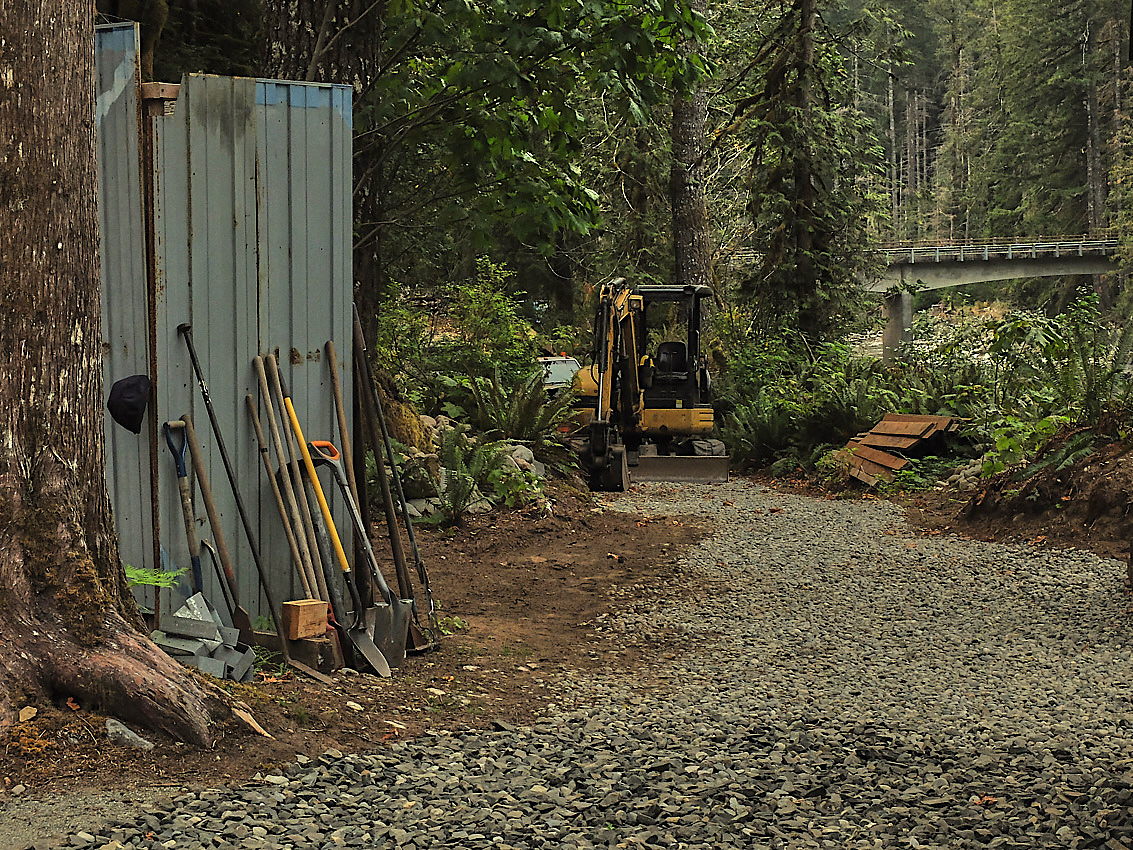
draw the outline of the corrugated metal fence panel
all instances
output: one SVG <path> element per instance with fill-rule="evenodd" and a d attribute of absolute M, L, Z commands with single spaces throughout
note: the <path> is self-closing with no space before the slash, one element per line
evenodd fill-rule
<path fill-rule="evenodd" d="M 149 374 L 146 257 L 139 150 L 138 87 L 138 38 L 135 24 L 116 24 L 96 27 L 96 136 L 98 148 L 100 229 L 101 233 L 102 325 L 104 345 L 103 376 L 106 393 L 115 381 L 134 374 Z M 104 423 L 107 457 L 107 479 L 123 561 L 140 567 L 153 566 L 151 475 L 150 461 L 151 437 L 147 422 L 139 436 L 131 433 L 105 415 Z M 153 606 L 152 589 L 135 590 L 142 604 Z"/>
<path fill-rule="evenodd" d="M 349 88 L 193 75 L 184 79 L 172 115 L 154 118 L 156 235 L 158 240 L 157 341 L 160 370 L 157 401 L 159 420 L 191 414 L 203 449 L 226 540 L 235 560 L 240 599 L 254 616 L 269 613 L 259 591 L 255 565 L 178 324 L 189 323 L 222 434 L 277 602 L 304 595 L 295 577 L 273 494 L 264 472 L 245 405 L 245 394 L 260 398 L 252 360 L 256 354 L 277 353 L 307 438 L 338 441 L 329 372 L 321 349 L 332 338 L 343 361 L 350 364 L 351 232 L 350 109 Z M 158 465 L 161 540 L 172 553 L 185 551 L 172 462 Z M 349 518 L 338 502 L 335 521 L 349 547 Z M 206 579 L 206 594 L 219 602 L 221 590 L 212 577 Z M 348 412 L 350 408 L 351 372 L 342 372 Z"/>

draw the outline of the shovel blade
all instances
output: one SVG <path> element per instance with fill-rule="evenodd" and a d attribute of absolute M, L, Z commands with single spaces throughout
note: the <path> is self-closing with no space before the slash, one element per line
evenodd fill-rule
<path fill-rule="evenodd" d="M 392 604 L 376 606 L 367 610 L 367 625 L 375 643 L 392 667 L 400 667 L 406 658 L 406 646 L 410 621 L 412 617 L 412 600 L 393 599 Z"/>
<path fill-rule="evenodd" d="M 370 633 L 373 625 L 361 625 L 347 630 L 347 634 L 354 647 L 370 666 L 377 675 L 384 677 L 390 677 L 392 673 L 389 663 L 375 643 Z M 371 608 L 366 617 L 367 624 L 372 623 L 370 616 Z"/>

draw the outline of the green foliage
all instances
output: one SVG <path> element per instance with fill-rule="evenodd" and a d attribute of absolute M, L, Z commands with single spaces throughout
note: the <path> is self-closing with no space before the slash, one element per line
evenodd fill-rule
<path fill-rule="evenodd" d="M 498 371 L 509 383 L 530 372 L 537 355 L 534 331 L 521 316 L 516 298 L 507 292 L 507 284 L 514 274 L 482 257 L 477 262 L 477 275 L 473 280 L 451 287 L 452 306 L 449 316 L 455 336 L 442 339 L 438 347 L 440 356 L 450 364 L 450 370 L 476 377 L 488 376 Z"/>
<path fill-rule="evenodd" d="M 543 370 L 539 367 L 517 383 L 509 386 L 503 384 L 497 373 L 488 378 L 473 379 L 471 383 L 476 403 L 477 425 L 488 436 L 501 438 L 528 446 L 537 459 L 561 474 L 577 465 L 576 457 L 563 440 L 559 428 L 568 426 L 573 409 L 574 393 L 563 389 L 550 399 L 543 383 Z"/>
<path fill-rule="evenodd" d="M 535 4 L 520 0 L 473 4 L 462 0 L 440 0 L 431 4 L 367 3 L 332 21 L 324 53 L 314 58 L 315 78 L 354 86 L 355 169 L 358 230 L 355 267 L 367 270 L 362 279 L 381 293 L 392 280 L 429 285 L 465 265 L 469 255 L 505 240 L 546 258 L 562 235 L 589 232 L 598 227 L 598 194 L 580 165 L 588 119 L 582 100 L 595 94 L 616 102 L 622 115 L 636 119 L 684 85 L 705 75 L 704 61 L 677 48 L 688 38 L 707 35 L 707 26 L 686 2 L 554 2 Z M 290 4 L 265 5 L 265 47 L 273 62 L 272 73 L 289 78 L 306 78 L 322 23 L 322 4 L 301 4 L 297 15 Z"/>
<path fill-rule="evenodd" d="M 429 319 L 424 310 L 410 306 L 403 298 L 401 287 L 393 287 L 377 312 L 368 347 L 374 359 L 374 366 L 392 375 L 401 375 L 409 368 L 418 377 L 423 369 L 429 341 Z"/>
<path fill-rule="evenodd" d="M 451 636 L 457 632 L 468 628 L 468 623 L 458 616 L 454 615 L 439 617 L 437 621 L 438 629 L 443 636 Z"/>
<path fill-rule="evenodd" d="M 208 73 L 235 76 L 260 76 L 256 39 L 260 22 L 261 0 L 196 0 L 191 3 L 172 2 L 155 52 L 154 75 L 157 81 L 179 82 L 184 73 Z"/>
<path fill-rule="evenodd" d="M 994 325 L 989 351 L 995 367 L 995 401 L 1006 412 L 1033 417 L 1056 413 L 1080 424 L 1095 426 L 1105 413 L 1116 411 L 1128 412 L 1130 402 L 1130 388 L 1123 376 L 1133 345 L 1133 325 L 1115 329 L 1102 320 L 1096 295 L 1092 293 L 1070 304 L 1066 311 L 1053 319 L 1025 314 L 1009 317 Z"/>
<path fill-rule="evenodd" d="M 1097 437 L 1091 430 L 1082 430 L 1066 436 L 1061 442 L 1052 439 L 1043 446 L 1034 462 L 1027 465 L 1012 476 L 1013 480 L 1018 481 L 1033 477 L 1043 471 L 1049 469 L 1059 472 L 1083 460 L 1093 452 Z"/>
<path fill-rule="evenodd" d="M 397 380 L 400 392 L 420 411 L 466 421 L 476 408 L 472 377 L 482 378 L 498 373 L 503 381 L 510 384 L 523 380 L 536 366 L 535 332 L 521 315 L 518 296 L 507 291 L 513 273 L 483 258 L 478 261 L 478 272 L 472 279 L 446 287 L 443 300 L 428 307 L 415 305 L 397 296 L 384 302 L 377 314 L 377 331 L 370 345 L 378 364 Z"/>
<path fill-rule="evenodd" d="M 910 458 L 904 467 L 894 473 L 893 481 L 879 486 L 879 492 L 916 492 L 933 488 L 944 475 L 956 465 L 956 457 L 944 457 L 928 456 L 923 458 Z"/>
<path fill-rule="evenodd" d="M 981 475 L 986 476 L 1001 472 L 1018 464 L 1033 456 L 1068 421 L 1063 417 L 1049 416 L 1036 421 L 1008 416 L 994 430 L 994 443 L 992 449 L 986 453 Z"/>
<path fill-rule="evenodd" d="M 179 578 L 186 572 L 188 568 L 181 568 L 174 571 L 168 571 L 157 569 L 141 568 L 126 564 L 124 569 L 128 587 L 132 588 L 138 586 L 149 586 L 161 588 L 173 588 L 177 586 Z"/>
<path fill-rule="evenodd" d="M 798 335 L 793 337 L 729 339 L 730 357 L 721 392 L 732 409 L 723 416 L 722 435 L 733 455 L 761 465 L 787 457 L 810 467 L 819 449 L 826 444 L 844 443 L 850 436 L 873 425 L 885 413 L 898 407 L 901 401 L 892 375 L 875 361 L 854 356 L 845 345 L 829 343 L 812 351 Z"/>
<path fill-rule="evenodd" d="M 751 57 L 741 76 L 748 86 L 734 107 L 730 132 L 740 133 L 752 152 L 749 208 L 754 230 L 753 240 L 762 255 L 759 267 L 744 284 L 743 292 L 771 322 L 787 322 L 811 342 L 833 338 L 845 322 L 860 291 L 857 273 L 864 267 L 862 248 L 871 242 L 866 224 L 885 216 L 884 198 L 871 186 L 880 173 L 883 150 L 866 117 L 857 106 L 850 75 L 824 15 L 808 16 L 805 4 L 782 3 L 772 7 L 765 27 L 749 49 Z"/>
<path fill-rule="evenodd" d="M 509 457 L 507 442 L 502 440 L 478 440 L 469 436 L 469 425 L 458 424 L 441 430 L 438 437 L 438 452 L 441 468 L 440 479 L 436 482 L 442 520 L 449 524 L 460 524 L 467 509 L 487 491 L 499 499 L 511 499 L 510 504 L 521 504 L 519 493 L 525 489 L 516 481 L 531 484 L 531 478 L 516 467 Z"/>
<path fill-rule="evenodd" d="M 719 385 L 729 409 L 721 418 L 723 436 L 734 455 L 762 465 L 778 463 L 820 466 L 837 473 L 838 461 L 821 455 L 824 445 L 843 446 L 850 435 L 873 426 L 887 412 L 954 415 L 970 420 L 964 433 L 988 449 L 983 474 L 992 474 L 1027 462 L 1066 425 L 1090 427 L 1127 424 L 1133 411 L 1133 387 L 1123 371 L 1133 347 L 1133 329 L 1108 327 L 1100 318 L 1095 296 L 1087 296 L 1056 318 L 1016 313 L 997 321 L 977 321 L 937 327 L 922 322 L 917 331 L 921 339 L 890 367 L 852 354 L 845 346 L 831 344 L 812 349 L 786 335 L 771 337 L 723 333 L 728 369 Z M 907 479 L 922 474 L 910 466 Z"/>

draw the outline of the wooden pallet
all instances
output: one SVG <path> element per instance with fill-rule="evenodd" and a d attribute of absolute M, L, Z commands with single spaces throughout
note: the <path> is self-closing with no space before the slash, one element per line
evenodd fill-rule
<path fill-rule="evenodd" d="M 849 456 L 849 475 L 873 487 L 878 481 L 890 482 L 894 479 L 895 473 L 907 465 L 909 459 L 886 450 L 910 451 L 926 440 L 930 440 L 942 433 L 954 433 L 959 430 L 963 420 L 957 417 L 912 415 L 891 413 L 885 415 L 881 421 L 870 430 L 850 440 L 843 452 Z"/>

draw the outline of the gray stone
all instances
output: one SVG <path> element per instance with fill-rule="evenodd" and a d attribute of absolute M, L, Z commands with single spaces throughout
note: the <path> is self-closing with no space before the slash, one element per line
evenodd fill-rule
<path fill-rule="evenodd" d="M 174 614 L 162 618 L 161 623 L 163 631 L 168 635 L 206 640 L 220 641 L 220 634 L 217 626 L 210 618 L 202 619 Z"/>
<path fill-rule="evenodd" d="M 111 741 L 117 744 L 147 751 L 155 748 L 153 743 L 137 734 L 115 718 L 107 718 L 105 725 L 108 737 Z"/>
<path fill-rule="evenodd" d="M 687 548 L 658 553 L 672 574 L 612 588 L 613 610 L 597 612 L 589 624 L 594 668 L 553 674 L 525 658 L 510 675 L 529 677 L 552 701 L 531 726 L 499 720 L 485 729 L 421 735 L 360 756 L 334 751 L 303 759 L 258 784 L 200 791 L 94 837 L 131 846 L 288 847 L 635 848 L 872 850 L 876 848 L 1123 848 L 1133 846 L 1133 731 L 1126 727 L 1131 693 L 1122 671 L 1133 662 L 1125 601 L 1119 587 L 1125 564 L 1074 551 L 986 543 L 943 535 L 925 538 L 905 526 L 898 507 L 882 501 L 821 500 L 774 491 L 739 477 L 723 485 L 638 484 L 602 507 L 652 517 L 702 517 L 710 530 Z M 600 662 L 626 647 L 646 648 L 646 664 L 605 668 Z"/>

